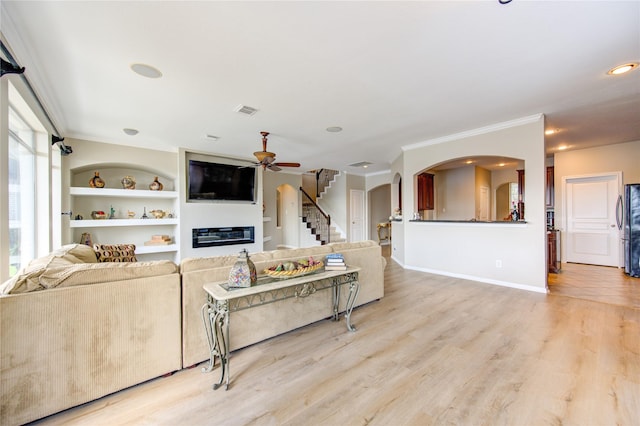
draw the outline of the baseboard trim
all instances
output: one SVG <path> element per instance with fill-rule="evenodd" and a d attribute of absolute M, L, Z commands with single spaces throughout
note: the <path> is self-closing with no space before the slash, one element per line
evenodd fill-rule
<path fill-rule="evenodd" d="M 494 285 L 511 288 L 544 294 L 548 293 L 548 289 L 527 285 L 508 282 L 481 277 L 463 274 L 452 273 L 447 271 L 436 270 L 425 268 L 416 267 L 408 265 L 400 265 L 405 269 L 413 270 L 423 272 L 439 275 L 479 282 Z"/>

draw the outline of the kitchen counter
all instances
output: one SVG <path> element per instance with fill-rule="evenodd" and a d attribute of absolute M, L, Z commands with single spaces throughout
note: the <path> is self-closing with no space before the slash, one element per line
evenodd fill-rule
<path fill-rule="evenodd" d="M 453 223 L 476 224 L 497 224 L 506 225 L 525 224 L 528 222 L 524 221 L 490 221 L 468 220 L 425 220 L 419 219 L 421 220 L 409 220 L 409 222 L 424 223 Z"/>

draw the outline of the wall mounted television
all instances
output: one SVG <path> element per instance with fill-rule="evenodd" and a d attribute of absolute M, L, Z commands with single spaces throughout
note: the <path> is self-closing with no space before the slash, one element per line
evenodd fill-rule
<path fill-rule="evenodd" d="M 204 202 L 227 201 L 256 203 L 256 169 L 251 166 L 242 166 L 189 159 L 187 167 L 187 201 Z"/>

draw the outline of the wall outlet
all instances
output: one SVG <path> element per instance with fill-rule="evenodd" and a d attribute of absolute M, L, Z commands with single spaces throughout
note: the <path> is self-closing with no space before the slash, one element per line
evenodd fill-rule
<path fill-rule="evenodd" d="M 496 268 L 502 268 L 502 260 L 496 260 L 495 265 L 496 263 Z"/>

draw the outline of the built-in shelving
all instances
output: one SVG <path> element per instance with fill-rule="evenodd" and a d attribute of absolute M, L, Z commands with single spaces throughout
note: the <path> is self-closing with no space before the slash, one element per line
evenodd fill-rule
<path fill-rule="evenodd" d="M 141 190 L 114 189 L 108 188 L 96 188 L 74 187 L 70 187 L 70 195 L 75 196 L 106 197 L 136 198 L 167 199 L 176 199 L 179 194 L 175 191 L 163 191 Z"/>
<path fill-rule="evenodd" d="M 87 220 L 74 220 L 70 221 L 70 227 L 73 228 L 105 227 L 142 226 L 174 225 L 178 225 L 178 219 L 173 218 L 163 219 L 153 219 L 109 219 Z"/>
<path fill-rule="evenodd" d="M 177 252 L 179 247 L 175 244 L 171 244 L 169 245 L 145 246 L 136 246 L 135 254 L 141 254 L 160 253 Z"/>
<path fill-rule="evenodd" d="M 171 259 L 177 260 L 176 254 L 179 250 L 179 244 L 175 240 L 179 234 L 179 221 L 177 214 L 179 195 L 177 191 L 172 190 L 175 186 L 171 179 L 164 177 L 159 178 L 168 190 L 131 189 L 115 188 L 123 175 L 139 176 L 139 187 L 146 187 L 145 182 L 154 180 L 148 172 L 127 168 L 114 168 L 106 166 L 102 167 L 95 166 L 90 169 L 79 169 L 72 175 L 72 185 L 69 189 L 72 213 L 69 227 L 73 231 L 73 238 L 76 242 L 81 239 L 81 233 L 90 233 L 93 243 L 108 244 L 131 243 L 136 245 L 136 255 L 146 255 L 172 253 Z M 107 184 L 104 188 L 77 186 L 89 181 L 94 169 L 100 171 L 100 175 Z M 164 245 L 143 245 L 155 235 L 168 235 L 174 240 L 172 244 Z M 107 215 L 114 214 L 113 219 L 91 219 L 91 211 L 104 211 Z M 151 211 L 161 210 L 171 217 L 155 218 Z M 145 213 L 149 218 L 141 218 Z"/>

